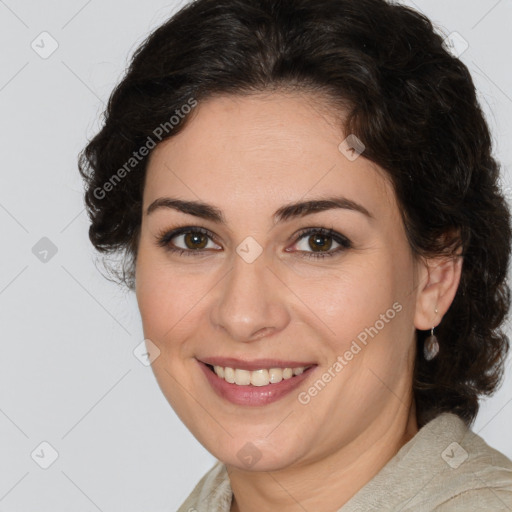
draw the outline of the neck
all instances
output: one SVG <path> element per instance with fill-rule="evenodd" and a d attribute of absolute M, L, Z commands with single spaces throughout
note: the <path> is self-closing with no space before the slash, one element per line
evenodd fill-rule
<path fill-rule="evenodd" d="M 399 450 L 406 443 L 418 432 L 414 403 L 409 409 L 401 414 L 392 414 L 384 421 L 380 418 L 362 431 L 351 443 L 342 447 L 327 457 L 318 458 L 314 461 L 271 472 L 250 472 L 227 466 L 233 493 L 233 498 L 230 512 L 258 512 L 262 510 L 279 510 L 283 512 L 290 512 L 300 510 L 317 510 L 336 511 L 341 507 L 380 471 Z"/>

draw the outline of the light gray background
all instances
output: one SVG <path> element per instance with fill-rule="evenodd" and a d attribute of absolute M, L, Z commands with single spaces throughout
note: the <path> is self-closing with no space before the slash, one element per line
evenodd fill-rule
<path fill-rule="evenodd" d="M 0 266 L 0 313 L 2 333 L 0 368 L 0 512 L 175 511 L 214 460 L 181 424 L 162 395 L 150 368 L 142 365 L 132 352 L 143 338 L 135 297 L 102 278 L 94 263 L 95 255 L 87 236 L 88 223 L 82 200 L 82 185 L 75 162 L 78 153 L 99 127 L 99 115 L 136 46 L 184 2 L 100 0 L 40 1 L 0 0 L 0 130 L 1 158 L 0 215 L 1 237 Z M 512 161 L 512 108 L 511 35 L 512 7 L 511 0 L 418 0 L 408 3 L 427 13 L 446 35 L 456 30 L 470 45 L 461 58 L 471 68 L 495 141 L 496 155 L 508 169 L 504 176 L 504 186 L 512 199 L 510 170 Z M 507 379 L 498 393 L 484 403 L 473 430 L 512 459 L 512 389 L 512 373 L 509 359 Z M 30 47 L 33 40 L 43 52 L 40 34 L 46 30 L 60 46 L 45 60 Z M 42 237 L 48 237 L 58 250 L 43 263 L 31 250 Z M 58 459 L 46 470 L 37 465 L 50 460 L 52 450 L 39 444 L 46 441 L 58 452 Z M 48 37 L 43 48 L 51 49 Z"/>

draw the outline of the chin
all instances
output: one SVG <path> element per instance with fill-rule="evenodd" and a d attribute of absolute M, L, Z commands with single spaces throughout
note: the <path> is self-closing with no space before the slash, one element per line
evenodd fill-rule
<path fill-rule="evenodd" d="M 256 434 L 246 433 L 238 436 L 231 432 L 234 436 L 224 443 L 220 449 L 218 443 L 203 443 L 206 449 L 215 457 L 227 465 L 231 466 L 243 471 L 277 471 L 288 468 L 296 463 L 302 457 L 302 446 L 299 446 L 298 437 L 291 434 L 286 434 L 281 437 L 275 437 L 271 443 L 267 437 L 270 430 L 266 429 L 265 434 Z"/>

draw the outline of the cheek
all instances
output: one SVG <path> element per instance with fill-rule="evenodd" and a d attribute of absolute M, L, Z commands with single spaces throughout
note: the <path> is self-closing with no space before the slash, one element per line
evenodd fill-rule
<path fill-rule="evenodd" d="M 210 281 L 205 274 L 189 273 L 180 272 L 178 267 L 172 266 L 159 255 L 141 250 L 137 260 L 136 277 L 136 295 L 145 337 L 150 339 L 163 351 L 169 352 L 178 350 L 182 343 L 178 340 L 186 340 L 191 332 L 198 324 L 199 317 L 204 317 L 204 306 L 207 302 L 206 298 L 211 285 Z"/>
<path fill-rule="evenodd" d="M 179 320 L 179 306 L 184 302 L 179 300 L 179 288 L 175 282 L 172 286 L 169 277 L 169 273 L 152 253 L 141 247 L 137 258 L 136 275 L 136 295 L 145 335 L 159 345 L 166 330 Z"/>
<path fill-rule="evenodd" d="M 310 310 L 321 324 L 327 327 L 331 337 L 338 340 L 341 349 L 346 342 L 379 319 L 379 315 L 385 313 L 393 304 L 397 300 L 396 287 L 393 281 L 393 272 L 388 263 L 386 255 L 374 253 L 371 257 L 367 257 L 362 261 L 357 261 L 356 258 L 342 262 L 338 268 L 333 267 L 328 271 L 323 269 L 322 273 L 318 272 L 305 278 L 301 276 L 290 277 L 290 288 L 296 290 L 305 308 Z"/>
<path fill-rule="evenodd" d="M 409 293 L 411 284 L 407 279 L 408 265 L 406 261 L 397 262 L 393 255 L 381 252 L 373 258 L 367 259 L 364 265 L 347 265 L 343 273 L 333 274 L 323 287 L 315 286 L 315 292 L 310 294 L 309 303 L 314 305 L 314 310 L 320 318 L 329 328 L 329 350 L 331 359 L 341 356 L 345 374 L 357 375 L 358 386 L 362 388 L 377 382 L 374 373 L 385 375 L 396 372 L 398 367 L 402 370 L 409 364 L 409 346 L 412 338 L 409 326 L 413 309 L 410 303 L 413 296 Z M 396 268 L 400 264 L 401 272 Z"/>

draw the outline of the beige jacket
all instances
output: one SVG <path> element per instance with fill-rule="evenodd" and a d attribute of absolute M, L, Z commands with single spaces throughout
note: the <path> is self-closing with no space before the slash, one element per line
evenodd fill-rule
<path fill-rule="evenodd" d="M 398 511 L 403 512 L 479 512 L 483 511 L 512 512 L 512 461 L 503 454 L 487 445 L 481 437 L 471 431 L 458 416 L 450 413 L 443 413 L 420 429 L 416 435 L 381 469 L 379 473 L 354 495 L 338 512 Z M 225 465 L 218 461 L 202 478 L 177 512 L 229 512 L 232 496 L 230 484 Z"/>

